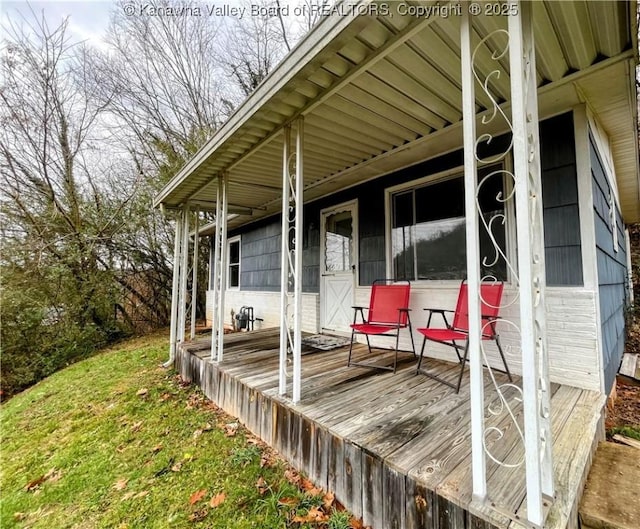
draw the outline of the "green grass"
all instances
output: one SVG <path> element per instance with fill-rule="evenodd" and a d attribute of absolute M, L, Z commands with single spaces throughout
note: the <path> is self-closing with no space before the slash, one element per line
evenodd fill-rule
<path fill-rule="evenodd" d="M 232 436 L 227 435 L 224 426 L 234 420 L 209 403 L 196 388 L 182 384 L 178 377 L 158 365 L 167 358 L 166 338 L 158 335 L 129 341 L 57 373 L 4 404 L 1 410 L 1 527 L 58 528 L 254 528 L 307 527 L 305 523 L 291 522 L 295 515 L 303 515 L 313 505 L 322 505 L 322 496 L 311 497 L 291 483 L 291 472 L 285 477 L 286 466 L 241 428 Z M 349 517 L 330 506 L 326 508 L 331 528 L 349 527 Z M 218 496 L 218 506 L 211 506 L 210 501 Z"/>
<path fill-rule="evenodd" d="M 628 425 L 630 426 L 619 426 L 609 429 L 608 433 L 611 438 L 616 434 L 620 434 L 633 439 L 640 441 L 640 426 L 634 426 Z"/>

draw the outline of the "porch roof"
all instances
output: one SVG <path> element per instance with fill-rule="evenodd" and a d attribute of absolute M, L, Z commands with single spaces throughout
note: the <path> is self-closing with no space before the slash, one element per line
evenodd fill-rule
<path fill-rule="evenodd" d="M 304 200 L 309 201 L 462 146 L 462 99 L 460 61 L 460 16 L 433 16 L 416 17 L 394 11 L 392 16 L 376 15 L 370 5 L 366 15 L 359 9 L 348 9 L 325 19 L 303 39 L 199 152 L 193 157 L 156 197 L 155 204 L 175 209 L 189 202 L 203 209 L 215 209 L 216 177 L 225 171 L 228 175 L 230 213 L 238 213 L 227 224 L 232 228 L 278 212 L 281 207 L 283 127 L 303 115 L 305 120 L 304 159 Z M 635 15 L 632 2 L 590 2 L 582 0 L 573 2 L 534 2 L 534 20 L 540 117 L 546 117 L 586 102 L 600 121 L 611 142 L 623 217 L 627 223 L 640 221 L 640 181 L 638 165 L 637 109 L 635 95 Z M 506 29 L 506 16 L 474 16 L 472 26 L 473 45 L 477 47 L 475 66 L 484 77 L 495 70 L 500 74 L 490 76 L 489 85 L 501 105 L 509 107 L 508 56 L 493 61 L 492 51 L 504 44 L 504 33 L 490 36 L 495 30 Z M 476 109 L 479 115 L 491 108 L 490 98 L 479 89 L 476 93 Z M 505 133 L 506 127 L 484 128 L 480 132 Z"/>

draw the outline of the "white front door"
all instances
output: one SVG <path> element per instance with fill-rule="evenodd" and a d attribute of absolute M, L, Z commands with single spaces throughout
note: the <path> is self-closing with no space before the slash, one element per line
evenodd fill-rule
<path fill-rule="evenodd" d="M 322 332 L 340 333 L 351 333 L 349 325 L 353 320 L 354 289 L 357 259 L 357 202 L 353 201 L 321 212 L 321 257 L 320 270 L 321 274 L 320 295 L 321 325 Z"/>

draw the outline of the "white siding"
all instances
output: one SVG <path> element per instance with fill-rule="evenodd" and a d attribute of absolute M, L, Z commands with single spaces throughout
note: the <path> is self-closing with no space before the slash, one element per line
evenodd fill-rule
<path fill-rule="evenodd" d="M 231 310 L 237 313 L 242 306 L 253 306 L 255 318 L 261 318 L 265 321 L 255 323 L 255 329 L 280 326 L 280 292 L 249 291 L 227 290 L 225 297 L 225 307 L 224 318 L 225 324 L 231 324 Z M 319 322 L 319 295 L 315 293 L 302 293 L 302 330 L 306 332 L 317 333 Z M 210 325 L 212 306 L 212 291 L 207 291 L 206 309 L 207 315 L 207 321 Z"/>
<path fill-rule="evenodd" d="M 551 381 L 591 390 L 599 391 L 600 383 L 598 371 L 596 311 L 595 292 L 577 288 L 549 287 L 546 293 L 548 342 Z M 413 287 L 411 295 L 411 315 L 417 354 L 422 344 L 422 336 L 414 330 L 427 324 L 427 314 L 422 307 L 445 308 L 455 309 L 460 282 L 448 283 L 427 287 Z M 227 290 L 225 302 L 225 323 L 231 323 L 230 311 L 232 307 L 236 312 L 244 305 L 253 305 L 256 317 L 263 318 L 264 322 L 257 322 L 256 328 L 278 327 L 280 293 Z M 498 329 L 510 369 L 518 375 L 521 371 L 517 333 L 509 324 L 500 323 Z M 302 327 L 305 332 L 317 333 L 319 324 L 319 294 L 304 293 Z M 433 343 L 427 343 L 426 356 L 449 361 L 455 360 L 455 354 L 451 348 Z M 370 287 L 356 287 L 355 292 L 355 304 L 367 306 L 369 302 Z M 484 341 L 491 364 L 497 368 L 502 366 L 495 344 Z M 502 312 L 501 317 L 519 324 L 517 301 Z M 388 348 L 394 347 L 394 339 L 372 338 L 372 345 Z M 503 306 L 514 300 L 515 291 L 506 284 L 504 292 Z M 410 350 L 410 341 L 407 331 L 401 331 L 400 349 Z M 207 295 L 207 312 L 210 318 L 210 291 Z M 431 325 L 439 325 L 439 317 L 435 315 Z"/>

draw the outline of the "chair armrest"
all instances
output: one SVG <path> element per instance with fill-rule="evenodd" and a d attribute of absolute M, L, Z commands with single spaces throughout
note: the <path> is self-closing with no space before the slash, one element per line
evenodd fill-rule
<path fill-rule="evenodd" d="M 409 312 L 413 309 L 407 308 L 399 308 L 398 310 L 402 312 Z"/>
<path fill-rule="evenodd" d="M 446 313 L 453 313 L 456 311 L 446 309 L 424 308 L 425 311 L 429 311 L 429 316 L 427 324 L 427 327 L 430 327 L 432 317 L 434 313 L 439 314 L 443 319 L 447 329 L 452 328 L 446 316 Z"/>
<path fill-rule="evenodd" d="M 353 322 L 354 326 L 357 322 L 357 316 L 359 312 L 362 320 L 362 323 L 367 323 L 367 321 L 365 317 L 364 316 L 364 310 L 369 308 L 368 307 L 358 306 L 351 306 L 354 310 L 354 315 Z"/>

